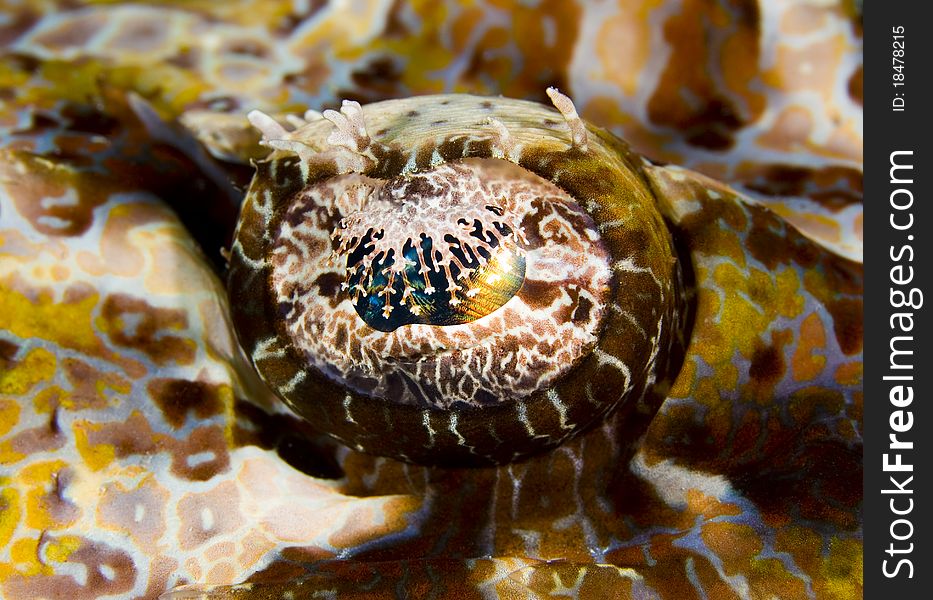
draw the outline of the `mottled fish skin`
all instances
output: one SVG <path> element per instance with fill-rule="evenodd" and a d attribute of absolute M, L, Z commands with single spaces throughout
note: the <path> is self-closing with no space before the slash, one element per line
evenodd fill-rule
<path fill-rule="evenodd" d="M 554 596 L 644 598 L 859 598 L 862 594 L 861 476 L 862 472 L 861 30 L 850 3 L 543 2 L 369 2 L 363 7 L 324 2 L 9 3 L 2 8 L 0 64 L 0 597 L 222 598 L 404 596 L 408 591 L 452 598 Z M 615 414 L 583 436 L 529 461 L 496 468 L 465 470 L 420 467 L 349 451 L 294 416 L 264 388 L 236 343 L 218 270 L 234 219 L 228 196 L 174 121 L 205 108 L 241 116 L 253 108 L 280 115 L 337 106 L 344 97 L 365 102 L 426 93 L 461 92 L 544 101 L 548 84 L 572 96 L 583 117 L 625 138 L 645 159 L 644 173 L 690 272 L 692 320 L 680 373 L 642 405 Z M 225 161 L 256 158 L 255 136 L 245 124 L 188 128 Z M 136 97 L 166 125 L 156 133 Z M 241 166 L 228 171 L 244 186 L 251 172 Z"/>

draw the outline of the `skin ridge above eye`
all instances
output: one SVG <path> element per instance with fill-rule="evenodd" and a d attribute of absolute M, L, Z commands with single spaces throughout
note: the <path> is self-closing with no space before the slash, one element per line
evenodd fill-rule
<path fill-rule="evenodd" d="M 559 113 L 535 103 L 460 95 L 425 97 L 360 106 L 354 102 L 290 129 L 256 114 L 250 115 L 274 153 L 258 168 L 241 213 L 231 257 L 228 285 L 238 337 L 266 383 L 300 414 L 351 447 L 414 462 L 438 464 L 494 464 L 518 460 L 554 446 L 598 421 L 620 404 L 640 403 L 666 375 L 672 346 L 681 343 L 685 300 L 678 260 L 654 199 L 623 143 L 585 125 L 566 96 L 551 92 Z M 482 306 L 469 318 L 431 321 L 420 314 L 392 329 L 378 321 L 408 311 L 416 280 L 430 317 L 486 297 L 451 249 L 464 245 L 450 233 L 462 225 L 458 209 L 465 220 L 501 226 L 508 248 L 486 244 L 486 249 L 511 251 L 525 260 L 523 279 L 511 295 Z M 412 251 L 409 273 L 385 259 L 446 226 L 448 245 L 423 258 Z M 448 287 L 444 297 L 423 273 L 428 263 Z M 372 309 L 358 307 L 371 291 L 378 295 Z M 472 108 L 481 102 L 487 117 L 478 124 Z M 383 280 L 373 284 L 375 256 Z M 555 117 L 566 122 L 565 130 L 552 126 Z M 392 203 L 401 208 L 394 221 Z M 393 290 L 395 278 L 406 280 Z"/>

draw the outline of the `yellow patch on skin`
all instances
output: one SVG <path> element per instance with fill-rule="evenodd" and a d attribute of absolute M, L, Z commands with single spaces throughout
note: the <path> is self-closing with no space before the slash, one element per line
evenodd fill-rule
<path fill-rule="evenodd" d="M 30 537 L 17 539 L 10 547 L 10 557 L 12 561 L 6 565 L 0 564 L 0 576 L 8 575 L 3 571 L 12 572 L 29 577 L 37 575 L 51 575 L 55 572 L 54 565 L 50 565 L 46 561 L 62 563 L 67 562 L 72 553 L 81 546 L 81 538 L 73 535 L 67 535 L 59 538 L 44 540 L 41 549 L 39 545 L 39 539 Z"/>
<path fill-rule="evenodd" d="M 27 576 L 34 576 L 40 574 L 51 574 L 52 570 L 50 566 L 41 564 L 38 559 L 39 554 L 38 545 L 38 540 L 31 538 L 20 538 L 13 542 L 9 547 L 9 551 L 13 569 L 20 574 Z"/>
<path fill-rule="evenodd" d="M 74 421 L 73 426 L 75 445 L 78 452 L 81 456 L 84 464 L 93 471 L 100 471 L 114 461 L 116 453 L 115 447 L 107 444 L 100 444 L 92 445 L 89 439 L 89 433 L 101 430 L 101 425 L 86 420 Z"/>
<path fill-rule="evenodd" d="M 749 282 L 744 273 L 732 264 L 725 263 L 717 266 L 713 273 L 713 279 L 718 289 L 722 290 L 723 296 L 721 310 L 719 314 L 719 329 L 730 333 L 732 337 L 728 340 L 722 339 L 717 343 L 703 345 L 703 358 L 711 365 L 715 367 L 724 362 L 731 362 L 736 349 L 749 358 L 754 350 L 754 341 L 758 336 L 758 332 L 763 330 L 770 320 L 760 307 L 746 299 L 749 295 Z"/>
<path fill-rule="evenodd" d="M 49 380 L 54 376 L 56 367 L 56 356 L 45 348 L 36 348 L 30 352 L 11 369 L 0 373 L 0 394 L 23 396 L 38 383 Z M 4 326 L 2 321 L 4 317 L 0 314 L 0 329 L 11 329 Z M 5 290 L 0 289 L 0 304 Z M 0 306 L 0 313 L 4 307 Z"/>
<path fill-rule="evenodd" d="M 20 415 L 20 408 L 19 403 L 12 399 L 8 399 L 0 398 L 0 437 L 4 436 L 8 433 L 18 424 Z"/>
<path fill-rule="evenodd" d="M 0 279 L 0 328 L 9 331 L 21 339 L 37 338 L 54 342 L 62 346 L 90 354 L 100 355 L 101 345 L 92 324 L 91 313 L 97 304 L 99 297 L 97 293 L 89 291 L 85 294 L 80 294 L 78 298 L 56 302 L 49 291 L 39 291 L 35 301 L 14 290 L 12 278 Z"/>
<path fill-rule="evenodd" d="M 11 440 L 0 442 L 0 465 L 10 465 L 20 461 L 27 457 L 26 455 L 13 449 L 13 444 Z"/>
<path fill-rule="evenodd" d="M 697 490 L 689 489 L 685 495 L 687 502 L 687 510 L 684 512 L 693 515 L 702 515 L 708 518 L 727 516 L 739 516 L 743 509 L 732 503 L 723 502 L 716 498 L 705 494 Z"/>
<path fill-rule="evenodd" d="M 54 567 L 47 562 L 63 563 L 68 561 L 72 553 L 76 551 L 81 545 L 81 538 L 69 535 L 43 541 L 42 547 L 39 546 L 39 540 L 31 537 L 18 539 L 9 546 L 11 563 L 0 563 L 0 580 L 4 580 L 14 574 L 29 577 L 39 575 L 48 576 L 54 574 Z"/>
<path fill-rule="evenodd" d="M 821 321 L 817 313 L 811 313 L 801 322 L 798 345 L 792 359 L 792 371 L 795 381 L 807 381 L 816 378 L 823 370 L 827 359 L 823 356 L 815 355 L 813 351 L 825 348 L 825 332 Z"/>
<path fill-rule="evenodd" d="M 819 240 L 838 243 L 843 241 L 843 231 L 839 223 L 830 216 L 821 214 L 807 214 L 794 210 L 779 202 L 763 202 L 763 204 L 784 218 L 793 225 L 807 234 Z"/>
<path fill-rule="evenodd" d="M 52 385 L 42 390 L 33 397 L 33 405 L 37 414 L 49 414 L 61 404 L 61 399 L 65 394 L 64 390 L 56 385 Z"/>
<path fill-rule="evenodd" d="M 722 392 L 734 391 L 737 385 L 739 373 L 737 367 L 731 363 L 726 363 L 717 367 L 715 371 L 714 376 L 718 389 Z"/>
<path fill-rule="evenodd" d="M 834 373 L 834 377 L 837 383 L 841 385 L 858 385 L 862 382 L 863 372 L 863 363 L 859 361 L 857 362 L 846 363 L 839 366 Z"/>
<path fill-rule="evenodd" d="M 338 549 L 355 547 L 363 540 L 368 540 L 403 531 L 408 525 L 408 515 L 421 507 L 422 500 L 411 495 L 395 495 L 386 497 L 380 502 L 364 501 L 352 510 L 353 519 L 346 522 L 344 526 L 331 533 L 327 538 L 328 543 Z"/>
<path fill-rule="evenodd" d="M 822 565 L 821 572 L 823 577 L 818 579 L 819 587 L 824 587 L 822 594 L 817 592 L 820 597 L 839 599 L 860 597 L 862 593 L 863 581 L 863 549 L 861 540 L 835 538 L 830 541 L 829 552 Z"/>
<path fill-rule="evenodd" d="M 723 571 L 728 575 L 733 575 L 745 572 L 749 565 L 750 559 L 760 553 L 763 548 L 763 543 L 751 526 L 725 522 L 710 522 L 702 526 L 701 536 L 706 545 L 722 560 Z"/>
<path fill-rule="evenodd" d="M 7 548 L 17 528 L 21 519 L 21 496 L 19 491 L 9 483 L 12 481 L 6 477 L 0 478 L 0 548 Z M 2 574 L 2 564 L 0 564 L 0 574 Z"/>
<path fill-rule="evenodd" d="M 695 360 L 692 356 L 688 356 L 685 360 L 677 377 L 667 396 L 671 398 L 685 398 L 690 396 L 692 391 L 694 381 L 696 377 L 697 368 Z"/>
<path fill-rule="evenodd" d="M 46 545 L 44 549 L 46 558 L 51 561 L 63 563 L 68 561 L 72 553 L 76 551 L 81 545 L 81 537 L 67 535 L 58 538 Z"/>

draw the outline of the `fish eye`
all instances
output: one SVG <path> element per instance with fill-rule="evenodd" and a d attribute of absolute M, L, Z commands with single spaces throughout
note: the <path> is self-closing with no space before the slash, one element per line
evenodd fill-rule
<path fill-rule="evenodd" d="M 582 122 L 568 97 L 549 89 L 557 111 L 531 102 L 464 96 L 429 96 L 367 105 L 345 102 L 343 108 L 283 125 L 258 112 L 251 115 L 273 153 L 258 166 L 241 213 L 230 259 L 228 289 L 237 336 L 262 378 L 294 411 L 342 442 L 361 451 L 424 464 L 477 465 L 513 462 L 555 446 L 596 422 L 620 404 L 641 398 L 656 380 L 661 360 L 678 334 L 684 302 L 679 264 L 670 238 L 635 160 L 621 141 Z"/>

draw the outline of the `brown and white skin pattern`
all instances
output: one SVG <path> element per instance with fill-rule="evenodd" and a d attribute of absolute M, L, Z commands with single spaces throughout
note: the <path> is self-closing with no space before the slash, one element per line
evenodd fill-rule
<path fill-rule="evenodd" d="M 862 52 L 861 1 L 540 0 L 337 1 L 115 2 L 6 2 L 0 35 L 0 595 L 4 598 L 390 598 L 427 591 L 439 598 L 551 597 L 856 599 L 862 597 Z M 457 92 L 549 102 L 545 89 L 553 85 L 572 98 L 582 119 L 612 132 L 652 162 L 641 169 L 675 241 L 688 292 L 687 349 L 666 383 L 659 373 L 655 398 L 637 393 L 588 432 L 525 461 L 478 469 L 425 467 L 360 453 L 327 438 L 273 397 L 237 346 L 221 277 L 242 194 L 230 194 L 225 172 L 245 191 L 257 161 L 270 154 L 244 115 L 260 108 L 288 134 L 350 98 L 364 104 L 394 98 Z M 492 118 L 476 103 L 473 138 L 490 139 L 492 157 L 529 164 L 516 123 L 555 135 L 566 150 L 574 135 L 553 111 L 554 125 L 513 112 Z M 362 156 L 322 131 L 317 148 L 291 144 L 298 157 L 326 152 L 362 170 L 379 158 L 377 146 Z M 361 111 L 372 144 L 390 143 L 365 106 Z M 177 120 L 230 167 L 219 172 Z M 416 118 L 426 145 L 447 133 Z M 448 436 L 449 421 L 428 420 L 437 436 Z M 354 420 L 377 419 L 356 403 Z M 584 126 L 588 151 L 597 133 Z"/>
<path fill-rule="evenodd" d="M 431 96 L 366 105 L 346 101 L 341 111 L 280 123 L 258 112 L 249 117 L 263 131 L 263 143 L 277 150 L 259 168 L 245 200 L 232 250 L 228 283 L 238 335 L 263 379 L 294 409 L 346 444 L 367 452 L 434 464 L 481 464 L 510 462 L 559 444 L 626 400 L 637 403 L 667 371 L 666 357 L 679 334 L 684 298 L 672 243 L 642 176 L 639 162 L 618 139 L 584 125 L 568 97 L 550 89 L 557 111 L 529 102 L 458 95 Z M 451 248 L 484 244 L 468 234 L 474 222 L 503 233 L 499 245 L 486 244 L 485 251 L 522 255 L 526 266 L 524 282 L 508 301 L 467 322 L 449 325 L 416 323 L 385 332 L 372 328 L 353 308 L 364 287 L 347 283 L 357 268 L 371 278 L 373 257 L 399 256 L 406 244 L 434 235 L 432 271 L 446 271 L 451 304 L 469 303 L 471 296 Z M 358 267 L 346 261 L 369 232 L 375 240 Z M 401 298 L 383 312 L 410 311 L 408 279 Z M 386 277 L 401 277 L 402 268 L 386 266 Z"/>

